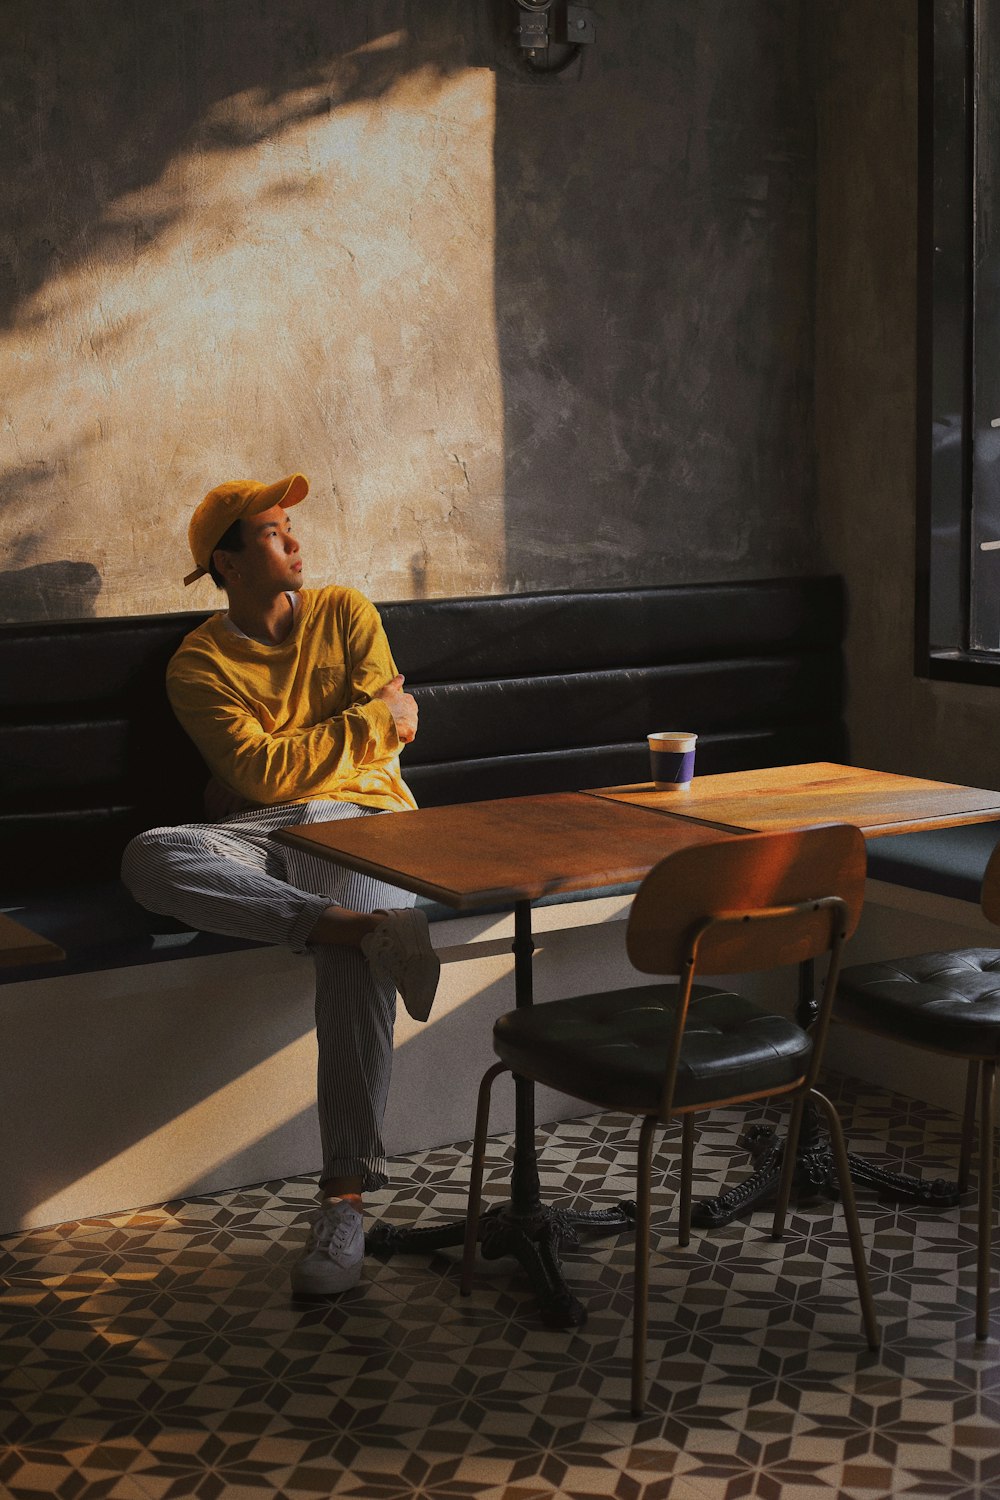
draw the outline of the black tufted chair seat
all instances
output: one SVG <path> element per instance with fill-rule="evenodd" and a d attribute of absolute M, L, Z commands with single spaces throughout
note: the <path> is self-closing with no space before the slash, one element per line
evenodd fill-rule
<path fill-rule="evenodd" d="M 988 1338 L 995 1165 L 996 1083 L 1000 1043 L 1000 950 L 975 947 L 948 952 L 935 952 L 848 968 L 842 972 L 835 1007 L 835 1018 L 868 1032 L 969 1061 L 958 1185 L 964 1190 L 969 1183 L 978 1094 L 979 1112 L 978 1244 L 975 1336 L 980 1340 Z M 987 863 L 981 891 L 981 906 L 986 919 L 1000 926 L 1000 845 Z"/>
<path fill-rule="evenodd" d="M 939 952 L 849 968 L 843 972 L 834 1012 L 840 1020 L 920 1046 L 961 1057 L 995 1060 L 1000 1054 L 1000 952 L 993 949 L 966 949 L 953 952 Z"/>
<path fill-rule="evenodd" d="M 604 1108 L 656 1113 L 677 1021 L 679 987 L 666 984 L 594 994 L 510 1012 L 496 1021 L 493 1048 L 511 1072 L 533 1078 Z M 698 986 L 693 991 L 682 1040 L 673 1095 L 675 1108 L 691 1107 L 750 1092 L 784 1092 L 806 1073 L 811 1051 L 811 1038 L 793 1022 L 764 1010 L 737 993 Z"/>
<path fill-rule="evenodd" d="M 817 1102 L 829 1124 L 867 1342 L 877 1348 L 878 1332 L 842 1130 L 834 1107 L 815 1087 L 832 1006 L 842 943 L 858 923 L 865 882 L 865 847 L 858 828 L 834 824 L 808 829 L 729 836 L 677 851 L 660 862 L 641 883 L 629 915 L 627 953 L 635 971 L 662 977 L 658 983 L 521 1007 L 498 1018 L 492 1037 L 498 1060 L 482 1079 L 473 1146 L 461 1292 L 469 1295 L 478 1237 L 491 1088 L 496 1077 L 507 1071 L 602 1107 L 641 1116 L 638 1150 L 631 1410 L 640 1417 L 644 1402 L 652 1158 L 656 1130 L 676 1116 L 682 1120 L 678 1244 L 690 1242 L 695 1111 L 785 1095 L 793 1104 L 772 1235 L 780 1239 L 789 1202 L 800 1125 L 807 1098 Z M 830 961 L 817 1018 L 809 1034 L 780 1014 L 772 1014 L 733 990 L 695 983 L 696 977 L 765 971 L 810 961 L 824 953 Z M 482 1252 L 490 1258 L 502 1253 L 487 1221 Z M 523 1215 L 516 1232 L 529 1239 L 532 1232 Z M 545 1251 L 552 1255 L 557 1245 L 546 1239 Z"/>

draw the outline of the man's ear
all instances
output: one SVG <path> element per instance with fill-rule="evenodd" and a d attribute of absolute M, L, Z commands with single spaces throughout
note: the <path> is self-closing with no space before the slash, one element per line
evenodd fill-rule
<path fill-rule="evenodd" d="M 212 556 L 212 563 L 219 575 L 226 583 L 235 574 L 234 553 L 221 549 L 214 549 Z"/>

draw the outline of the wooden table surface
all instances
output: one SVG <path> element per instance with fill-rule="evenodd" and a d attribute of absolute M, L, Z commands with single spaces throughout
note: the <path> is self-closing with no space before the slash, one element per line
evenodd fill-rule
<path fill-rule="evenodd" d="M 65 953 L 58 945 L 41 936 L 4 914 L 0 912 L 0 966 L 11 967 L 32 963 L 60 961 L 65 957 Z"/>
<path fill-rule="evenodd" d="M 696 777 L 687 790 L 659 791 L 650 783 L 591 790 L 590 795 L 624 805 L 650 810 L 724 831 L 771 831 L 824 822 L 854 823 L 870 838 L 1000 819 L 1000 792 L 827 763 L 810 764 Z"/>
<path fill-rule="evenodd" d="M 650 816 L 646 809 L 624 807 L 585 793 L 559 793 L 444 806 L 409 812 L 285 828 L 273 835 L 278 841 L 313 852 L 459 909 L 538 898 L 546 894 L 620 884 L 641 879 L 660 860 L 675 849 L 718 838 L 718 831 Z"/>
<path fill-rule="evenodd" d="M 459 909 L 536 899 L 546 894 L 617 885 L 638 880 L 672 850 L 734 832 L 777 830 L 823 822 L 852 822 L 870 837 L 1000 819 L 1000 793 L 827 763 L 810 764 L 696 778 L 687 791 L 658 791 L 650 784 L 450 805 L 409 812 L 284 828 L 274 838 Z"/>

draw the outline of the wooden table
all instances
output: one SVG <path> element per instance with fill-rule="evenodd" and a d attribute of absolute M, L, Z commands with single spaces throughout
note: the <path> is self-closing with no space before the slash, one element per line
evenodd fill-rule
<path fill-rule="evenodd" d="M 34 932 L 3 913 L 0 913 L 0 967 L 14 967 L 26 964 L 60 961 L 65 958 L 64 950 L 56 944 Z"/>
<path fill-rule="evenodd" d="M 855 823 L 870 837 L 1000 818 L 1000 793 L 821 763 L 697 778 L 686 792 L 660 792 L 650 784 L 454 805 L 378 817 L 286 828 L 273 835 L 278 840 L 464 911 L 503 904 L 513 906 L 516 1005 L 532 1004 L 530 903 L 543 895 L 636 882 L 673 850 L 735 832 L 835 821 Z M 535 1158 L 533 1088 L 528 1080 L 516 1079 L 515 1154 L 510 1205 L 494 1212 L 503 1225 L 490 1225 L 491 1252 L 515 1254 L 527 1272 L 540 1299 L 543 1318 L 552 1326 L 572 1326 L 583 1321 L 585 1310 L 566 1285 L 558 1258 L 560 1244 L 573 1242 L 579 1226 L 607 1229 L 630 1225 L 634 1204 L 594 1214 L 557 1211 L 542 1206 Z M 380 1224 L 371 1234 L 372 1245 L 390 1250 L 430 1250 L 462 1242 L 462 1224 L 406 1230 Z M 747 1207 L 743 1200 L 734 1208 L 702 1222 L 725 1222 Z"/>
<path fill-rule="evenodd" d="M 676 848 L 719 838 L 718 830 L 650 817 L 647 810 L 586 793 L 558 793 L 442 806 L 397 814 L 288 827 L 275 834 L 276 839 L 461 910 L 527 903 L 549 894 L 621 884 L 641 879 L 657 861 Z"/>

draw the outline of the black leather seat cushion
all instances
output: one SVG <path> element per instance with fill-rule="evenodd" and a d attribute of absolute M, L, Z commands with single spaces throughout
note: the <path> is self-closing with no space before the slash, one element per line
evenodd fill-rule
<path fill-rule="evenodd" d="M 63 947 L 68 957 L 62 962 L 0 967 L 0 985 L 177 959 L 203 957 L 263 945 L 248 940 L 189 930 L 168 918 L 151 915 L 136 904 L 120 882 L 111 880 L 80 886 L 57 886 L 43 895 L 37 892 L 20 902 L 0 904 L 1 911 Z"/>
<path fill-rule="evenodd" d="M 1000 825 L 992 822 L 929 830 L 887 838 L 877 838 L 867 841 L 869 877 L 978 904 L 985 869 L 1000 837 Z"/>
<path fill-rule="evenodd" d="M 887 962 L 851 967 L 841 973 L 835 1009 L 837 1019 L 901 1040 L 957 1055 L 987 1059 L 1000 1055 L 1000 951 L 972 948 L 950 952 L 935 952 Z"/>
<path fill-rule="evenodd" d="M 660 984 L 628 990 L 599 993 L 516 1010 L 501 1016 L 494 1026 L 494 1047 L 501 1060 L 517 1073 L 603 1107 L 654 1113 L 659 1105 L 677 995 L 676 984 Z M 674 1098 L 678 1108 L 790 1085 L 805 1072 L 811 1049 L 810 1038 L 793 1022 L 769 1013 L 734 992 L 696 987 L 688 1015 Z"/>
<path fill-rule="evenodd" d="M 41 978 L 91 972 L 183 958 L 198 958 L 263 946 L 254 941 L 187 929 L 181 922 L 143 911 L 117 879 L 77 886 L 56 886 L 46 892 L 34 892 L 18 903 L 0 901 L 1 911 L 64 948 L 68 958 L 58 963 L 0 967 L 0 985 Z M 546 906 L 624 894 L 634 895 L 639 883 L 556 894 L 540 898 L 534 905 Z M 419 896 L 416 904 L 423 909 L 430 923 L 466 917 L 470 914 Z M 509 904 L 478 910 L 508 912 Z"/>

